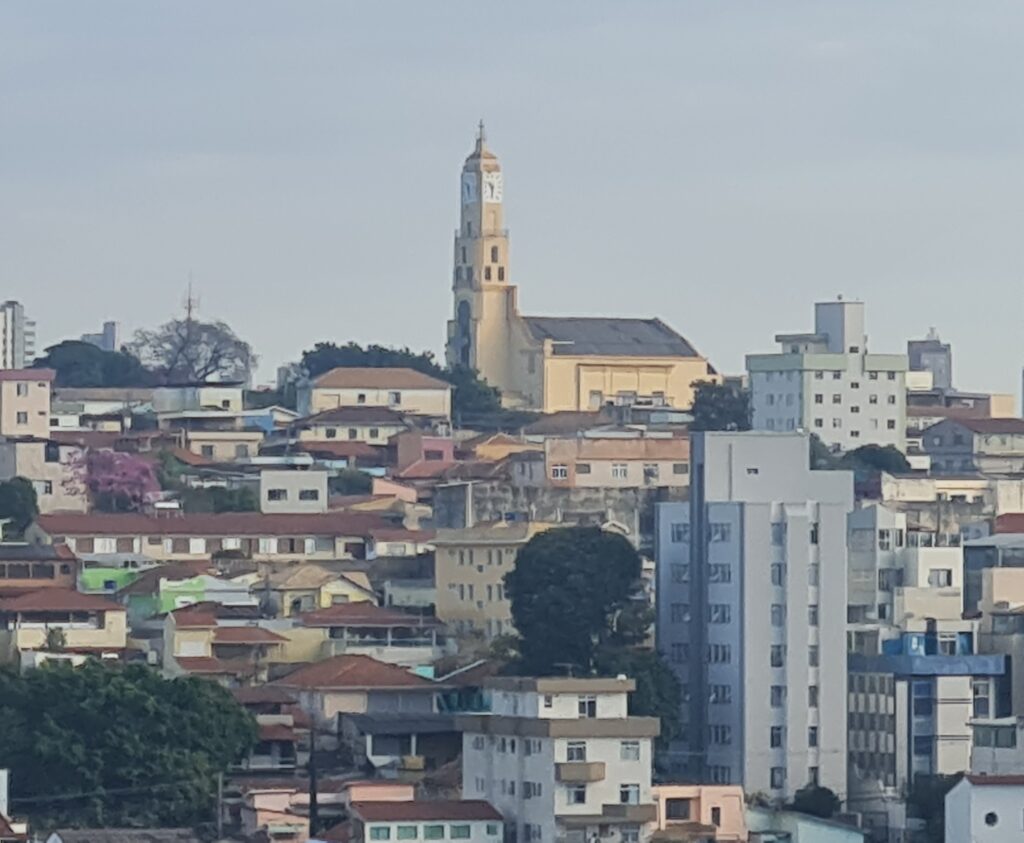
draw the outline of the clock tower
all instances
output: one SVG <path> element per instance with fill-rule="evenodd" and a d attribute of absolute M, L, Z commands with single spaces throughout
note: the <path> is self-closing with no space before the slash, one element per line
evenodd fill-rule
<path fill-rule="evenodd" d="M 462 169 L 460 185 L 460 224 L 454 238 L 453 283 L 453 317 L 448 326 L 446 357 L 448 364 L 461 364 L 475 369 L 493 386 L 506 391 L 513 379 L 511 341 L 512 322 L 517 318 L 515 287 L 510 283 L 508 231 L 503 228 L 503 182 L 501 168 L 496 156 L 487 148 L 484 127 L 481 121 L 473 152 L 468 156 Z"/>

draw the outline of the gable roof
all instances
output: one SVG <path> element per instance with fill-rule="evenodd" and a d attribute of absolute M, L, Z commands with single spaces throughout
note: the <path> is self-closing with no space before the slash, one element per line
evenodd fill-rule
<path fill-rule="evenodd" d="M 398 626 L 421 627 L 435 627 L 441 625 L 437 619 L 379 607 L 369 602 L 342 603 L 301 615 L 303 626 L 314 627 L 356 626 L 363 627 L 393 627 Z"/>
<path fill-rule="evenodd" d="M 581 355 L 662 357 L 699 357 L 698 353 L 688 341 L 658 319 L 590 317 L 524 317 L 530 331 L 538 341 L 551 340 L 555 343 L 553 350 L 554 355 Z"/>
<path fill-rule="evenodd" d="M 1024 419 L 1016 418 L 946 418 L 926 428 L 923 432 L 925 434 L 941 425 L 957 425 L 978 434 L 1024 434 Z"/>
<path fill-rule="evenodd" d="M 413 801 L 388 801 L 354 802 L 350 805 L 352 813 L 366 822 L 398 820 L 396 821 L 475 820 L 501 821 L 502 816 L 489 802 L 482 800 L 425 801 L 415 800 Z"/>
<path fill-rule="evenodd" d="M 337 512 L 306 514 L 265 514 L 256 512 L 178 514 L 158 517 L 139 514 L 73 513 L 58 513 L 38 516 L 35 523 L 50 536 L 78 535 L 117 536 L 154 535 L 161 536 L 301 536 L 306 535 L 367 536 L 372 529 L 390 526 L 389 522 L 373 514 Z"/>
<path fill-rule="evenodd" d="M 124 607 L 119 604 L 99 595 L 81 593 L 73 590 L 52 587 L 23 593 L 17 596 L 0 600 L 0 612 L 70 611 L 125 611 Z"/>
<path fill-rule="evenodd" d="M 265 628 L 257 626 L 219 626 L 214 630 L 213 644 L 277 644 L 288 640 L 285 637 Z"/>
<path fill-rule="evenodd" d="M 273 589 L 312 589 L 319 588 L 329 582 L 341 579 L 342 575 L 313 564 L 300 564 L 270 573 L 267 579 L 268 586 Z"/>
<path fill-rule="evenodd" d="M 387 407 L 375 406 L 349 406 L 328 409 L 307 417 L 299 419 L 293 423 L 293 427 L 302 428 L 317 424 L 348 423 L 376 424 L 402 426 L 407 425 L 403 414 Z"/>
<path fill-rule="evenodd" d="M 312 383 L 315 388 L 422 389 L 451 389 L 451 384 L 410 368 L 390 367 L 337 367 L 315 378 Z"/>
<path fill-rule="evenodd" d="M 358 655 L 340 655 L 305 666 L 272 683 L 279 686 L 303 689 L 374 689 L 433 690 L 439 688 L 434 682 L 398 666 L 378 661 L 368 656 Z"/>

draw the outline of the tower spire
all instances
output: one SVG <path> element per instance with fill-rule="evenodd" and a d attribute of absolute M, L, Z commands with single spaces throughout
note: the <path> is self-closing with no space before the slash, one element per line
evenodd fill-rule
<path fill-rule="evenodd" d="M 478 151 L 482 150 L 486 141 L 486 135 L 484 122 L 482 118 L 481 118 L 478 125 L 477 146 Z"/>

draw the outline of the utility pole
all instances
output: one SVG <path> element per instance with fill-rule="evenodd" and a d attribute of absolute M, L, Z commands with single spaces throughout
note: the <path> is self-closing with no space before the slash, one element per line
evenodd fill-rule
<path fill-rule="evenodd" d="M 311 837 L 319 831 L 318 789 L 317 780 L 316 752 L 315 745 L 315 731 L 312 737 L 308 766 L 309 778 L 309 832 Z"/>
<path fill-rule="evenodd" d="M 224 779 L 223 772 L 219 772 L 217 776 L 217 814 L 216 818 L 217 836 L 218 840 L 223 839 L 223 789 Z"/>

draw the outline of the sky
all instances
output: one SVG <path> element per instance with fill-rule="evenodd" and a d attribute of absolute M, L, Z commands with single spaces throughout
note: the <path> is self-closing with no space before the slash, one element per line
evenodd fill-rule
<path fill-rule="evenodd" d="M 451 307 L 452 239 L 458 216 L 459 173 L 481 117 L 505 172 L 505 220 L 511 231 L 511 272 L 525 314 L 658 316 L 688 338 L 721 372 L 741 372 L 745 353 L 772 351 L 774 333 L 812 329 L 813 302 L 841 295 L 866 301 L 870 350 L 893 353 L 934 325 L 954 347 L 954 382 L 962 389 L 1018 392 L 1024 352 L 1021 336 L 1024 202 L 1024 4 L 878 0 L 748 3 L 725 0 L 346 2 L 336 0 L 0 1 L 0 297 L 22 300 L 46 344 L 94 330 L 110 318 L 129 332 L 178 315 L 191 277 L 202 319 L 224 319 L 261 355 L 260 380 L 319 340 L 376 342 L 441 352 Z"/>

